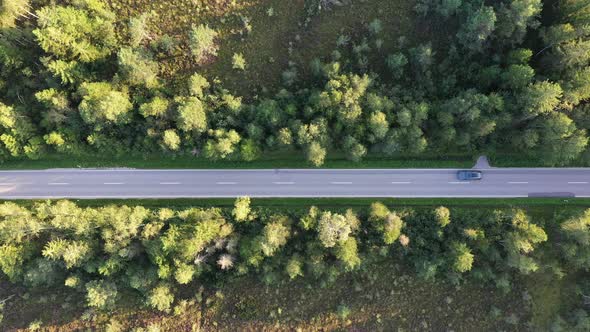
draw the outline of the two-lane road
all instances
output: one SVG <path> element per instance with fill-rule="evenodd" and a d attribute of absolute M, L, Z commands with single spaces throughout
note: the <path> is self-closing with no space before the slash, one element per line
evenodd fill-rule
<path fill-rule="evenodd" d="M 146 170 L 124 169 L 64 169 L 29 171 L 0 171 L 0 199 L 69 198 L 162 198 L 233 197 L 246 195 L 253 197 L 508 197 L 551 196 L 590 197 L 590 168 L 492 168 L 483 170 L 483 179 L 479 181 L 457 181 L 456 176 L 457 169 L 294 169 L 268 170 Z"/>

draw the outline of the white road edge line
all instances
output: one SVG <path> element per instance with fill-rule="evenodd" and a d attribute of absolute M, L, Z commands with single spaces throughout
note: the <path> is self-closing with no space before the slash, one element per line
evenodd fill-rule
<path fill-rule="evenodd" d="M 296 183 L 294 182 L 273 182 L 274 184 L 279 185 L 292 185 Z"/>
<path fill-rule="evenodd" d="M 15 185 L 15 183 L 0 183 L 0 186 L 8 186 Z"/>
<path fill-rule="evenodd" d="M 220 185 L 234 185 L 238 183 L 234 182 L 218 182 L 215 184 Z"/>
<path fill-rule="evenodd" d="M 508 184 L 527 184 L 530 182 L 520 182 L 517 181 L 513 182 L 508 182 Z"/>
<path fill-rule="evenodd" d="M 181 183 L 179 182 L 161 182 L 158 184 L 163 185 L 178 185 Z"/>
<path fill-rule="evenodd" d="M 452 181 L 447 183 L 451 184 L 470 184 L 470 182 L 464 181 Z"/>
<path fill-rule="evenodd" d="M 403 182 L 405 181 L 394 182 L 396 181 L 390 183 L 393 184 L 411 184 L 412 182 L 407 181 Z"/>
<path fill-rule="evenodd" d="M 568 182 L 568 184 L 588 184 L 588 182 Z"/>
<path fill-rule="evenodd" d="M 338 185 L 349 185 L 353 183 L 351 182 L 340 182 L 336 181 L 338 182 L 331 182 L 331 184 Z"/>
<path fill-rule="evenodd" d="M 48 183 L 48 185 L 69 185 L 69 183 L 55 182 L 51 183 Z"/>
<path fill-rule="evenodd" d="M 122 185 L 125 183 L 121 182 L 106 182 L 102 184 L 106 185 Z"/>

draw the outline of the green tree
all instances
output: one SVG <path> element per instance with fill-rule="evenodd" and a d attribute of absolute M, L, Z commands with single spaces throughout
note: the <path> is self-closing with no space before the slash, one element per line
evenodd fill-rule
<path fill-rule="evenodd" d="M 147 40 L 151 39 L 150 34 L 148 28 L 148 20 L 151 16 L 147 13 L 144 13 L 139 16 L 131 18 L 128 25 L 129 33 L 129 37 L 130 45 L 135 48 L 139 47 L 147 38 Z"/>
<path fill-rule="evenodd" d="M 196 134 L 201 134 L 207 130 L 207 116 L 203 102 L 197 98 L 193 97 L 189 97 L 187 98 L 182 98 L 178 100 L 177 117 L 176 121 L 179 129 L 185 132 L 192 132 Z"/>
<path fill-rule="evenodd" d="M 386 136 L 389 129 L 389 123 L 387 120 L 386 115 L 382 112 L 376 112 L 371 114 L 368 120 L 368 126 L 374 136 L 374 140 L 381 140 Z"/>
<path fill-rule="evenodd" d="M 20 14 L 26 13 L 30 13 L 29 10 L 30 7 L 29 0 L 5 0 L 0 3 L 0 28 L 11 28 L 15 26 L 16 19 L 18 18 Z"/>
<path fill-rule="evenodd" d="M 232 214 L 234 218 L 237 222 L 242 222 L 247 221 L 250 219 L 251 213 L 250 202 L 250 198 L 246 196 L 242 197 L 238 197 L 235 202 L 234 205 L 234 209 L 232 210 Z"/>
<path fill-rule="evenodd" d="M 326 150 L 320 144 L 316 142 L 312 142 L 307 148 L 307 160 L 313 165 L 317 167 L 323 165 L 326 155 Z"/>
<path fill-rule="evenodd" d="M 172 304 L 174 301 L 174 296 L 169 286 L 161 284 L 151 290 L 147 298 L 147 302 L 149 306 L 160 311 L 166 311 L 170 309 Z"/>
<path fill-rule="evenodd" d="M 225 159 L 231 155 L 236 151 L 237 146 L 241 140 L 240 136 L 235 130 L 231 130 L 227 131 L 222 129 L 218 129 L 214 130 L 209 130 L 209 134 L 212 138 L 208 139 L 205 145 L 204 152 L 205 156 L 210 159 L 213 160 Z"/>
<path fill-rule="evenodd" d="M 563 113 L 552 113 L 539 119 L 532 125 L 538 128 L 538 148 L 533 150 L 540 158 L 543 163 L 550 166 L 561 165 L 566 165 L 580 156 L 588 144 L 588 138 L 585 131 L 578 129 L 573 121 Z"/>
<path fill-rule="evenodd" d="M 437 223 L 440 227 L 444 227 L 448 225 L 451 222 L 450 217 L 450 211 L 447 207 L 440 206 L 434 210 L 434 213 L 435 219 Z"/>
<path fill-rule="evenodd" d="M 288 217 L 280 215 L 274 215 L 270 217 L 270 222 L 265 225 L 263 229 L 263 233 L 261 241 L 261 249 L 265 256 L 273 256 L 275 252 L 286 244 L 291 232 L 290 227 L 290 220 Z"/>
<path fill-rule="evenodd" d="M 345 216 L 327 211 L 322 213 L 319 219 L 317 227 L 318 231 L 318 237 L 324 247 L 330 248 L 343 243 L 347 240 L 353 231 L 353 225 L 350 224 Z"/>
<path fill-rule="evenodd" d="M 515 90 L 521 90 L 528 86 L 531 82 L 534 77 L 535 73 L 534 69 L 527 65 L 513 64 L 508 67 L 501 75 L 502 85 L 504 87 Z"/>
<path fill-rule="evenodd" d="M 193 55 L 198 63 L 203 63 L 208 57 L 217 55 L 217 50 L 218 48 L 214 40 L 218 37 L 218 33 L 207 25 L 201 24 L 201 25 L 192 27 L 189 33 L 189 46 Z"/>
<path fill-rule="evenodd" d="M 567 219 L 560 224 L 560 233 L 563 238 L 561 241 L 561 248 L 566 261 L 576 268 L 583 269 L 587 271 L 590 270 L 590 209 L 587 209 L 580 215 Z"/>
<path fill-rule="evenodd" d="M 256 141 L 252 139 L 244 139 L 246 140 L 242 140 L 242 142 L 240 146 L 240 154 L 243 160 L 246 161 L 253 161 L 261 157 L 262 152 Z"/>
<path fill-rule="evenodd" d="M 203 98 L 204 96 L 204 90 L 208 89 L 210 87 L 210 83 L 208 82 L 206 78 L 198 74 L 192 74 L 189 80 L 189 90 L 190 94 L 194 96 L 199 98 Z"/>
<path fill-rule="evenodd" d="M 118 62 L 121 72 L 130 84 L 136 86 L 144 86 L 148 88 L 156 88 L 159 84 L 158 76 L 159 67 L 157 62 L 152 60 L 146 52 L 135 50 L 129 47 L 122 47 L 118 53 Z"/>
<path fill-rule="evenodd" d="M 454 271 L 461 273 L 467 272 L 471 270 L 474 260 L 474 256 L 468 246 L 464 243 L 453 243 L 451 247 L 451 255 L 453 263 L 452 262 Z"/>
<path fill-rule="evenodd" d="M 530 119 L 542 114 L 547 114 L 553 111 L 559 103 L 563 92 L 559 84 L 546 81 L 532 83 L 527 87 L 524 90 L 518 97 L 519 104 L 524 114 L 525 119 Z"/>
<path fill-rule="evenodd" d="M 139 110 L 140 114 L 147 118 L 149 117 L 162 118 L 166 117 L 170 105 L 170 101 L 163 97 L 159 96 L 156 96 L 148 102 L 144 103 L 140 105 Z"/>
<path fill-rule="evenodd" d="M 114 283 L 103 280 L 93 280 L 85 284 L 87 304 L 91 307 L 104 310 L 113 308 L 117 300 L 118 294 L 117 286 Z"/>
<path fill-rule="evenodd" d="M 458 41 L 466 48 L 475 52 L 480 52 L 484 49 L 485 44 L 491 36 L 495 28 L 496 19 L 496 15 L 493 8 L 489 6 L 481 6 L 481 7 L 472 12 L 467 15 L 467 20 L 461 27 L 457 35 Z"/>
<path fill-rule="evenodd" d="M 33 31 L 42 49 L 46 52 L 64 60 L 74 60 L 86 63 L 106 58 L 111 54 L 117 42 L 113 23 L 116 16 L 108 10 L 105 3 L 93 1 L 81 1 L 82 8 L 57 6 L 46 6 L 37 11 L 38 18 L 37 22 L 38 28 Z"/>
<path fill-rule="evenodd" d="M 527 274 L 538 270 L 538 264 L 534 258 L 529 256 L 534 250 L 537 244 L 547 241 L 547 235 L 541 227 L 532 223 L 523 210 L 517 210 L 513 212 L 511 219 L 511 230 L 505 235 L 504 242 L 507 253 L 507 265 L 518 270 L 523 274 Z"/>
<path fill-rule="evenodd" d="M 132 105 L 126 92 L 115 90 L 111 84 L 106 82 L 94 82 L 92 83 L 83 83 L 80 87 L 78 91 L 82 98 L 82 100 L 78 107 L 81 116 L 84 121 L 89 124 L 94 124 L 98 125 L 111 123 L 116 124 L 122 124 L 127 123 L 130 119 L 130 113 Z"/>
<path fill-rule="evenodd" d="M 290 279 L 294 279 L 300 276 L 303 276 L 303 262 L 302 258 L 297 255 L 295 255 L 289 259 L 285 268 L 285 270 L 290 278 Z"/>
<path fill-rule="evenodd" d="M 496 33 L 503 42 L 514 44 L 518 44 L 522 42 L 529 28 L 534 29 L 538 28 L 540 24 L 539 20 L 543 4 L 541 0 L 512 0 L 507 3 L 501 3 L 498 9 L 497 14 L 498 18 L 496 26 Z"/>
<path fill-rule="evenodd" d="M 163 143 L 163 145 L 168 149 L 172 151 L 176 151 L 179 149 L 181 141 L 180 138 L 174 129 L 169 129 L 165 131 L 164 130 L 163 139 L 162 137 Z"/>
<path fill-rule="evenodd" d="M 350 237 L 345 240 L 337 245 L 335 249 L 335 254 L 338 259 L 344 263 L 345 269 L 350 271 L 359 266 L 361 261 L 358 255 L 358 248 L 356 239 L 354 237 Z"/>
<path fill-rule="evenodd" d="M 234 53 L 233 57 L 232 58 L 232 66 L 233 68 L 238 70 L 242 70 L 242 71 L 246 69 L 246 61 L 242 53 Z"/>

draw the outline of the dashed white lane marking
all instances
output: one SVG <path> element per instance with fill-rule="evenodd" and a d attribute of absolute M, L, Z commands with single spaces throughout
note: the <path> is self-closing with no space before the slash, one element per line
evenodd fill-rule
<path fill-rule="evenodd" d="M 411 182 L 407 181 L 395 181 L 390 183 L 394 184 L 411 184 Z"/>
<path fill-rule="evenodd" d="M 102 184 L 106 185 L 122 185 L 125 183 L 121 182 L 106 182 Z"/>
<path fill-rule="evenodd" d="M 452 181 L 447 183 L 451 184 L 470 184 L 470 182 L 464 181 Z"/>
<path fill-rule="evenodd" d="M 178 185 L 181 183 L 179 182 L 161 182 L 158 184 L 163 185 Z"/>
<path fill-rule="evenodd" d="M 578 182 L 568 182 L 568 184 L 588 184 L 588 182 L 585 182 L 582 181 Z"/>
<path fill-rule="evenodd" d="M 519 181 L 521 182 L 517 181 L 513 181 L 515 182 L 508 182 L 508 184 L 527 184 L 530 182 Z"/>
<path fill-rule="evenodd" d="M 218 182 L 215 184 L 220 185 L 234 185 L 238 183 L 234 182 Z"/>
<path fill-rule="evenodd" d="M 15 183 L 0 183 L 0 186 L 10 186 L 15 185 Z"/>
<path fill-rule="evenodd" d="M 279 185 L 292 185 L 296 183 L 294 182 L 273 182 L 274 184 Z"/>
<path fill-rule="evenodd" d="M 51 183 L 48 183 L 48 185 L 69 185 L 69 183 L 59 182 L 55 182 Z"/>
<path fill-rule="evenodd" d="M 351 182 L 331 182 L 331 184 L 340 185 L 348 185 L 353 183 Z"/>

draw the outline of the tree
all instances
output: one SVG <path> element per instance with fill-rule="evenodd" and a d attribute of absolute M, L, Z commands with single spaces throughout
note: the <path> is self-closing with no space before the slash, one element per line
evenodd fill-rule
<path fill-rule="evenodd" d="M 489 6 L 482 6 L 467 16 L 467 20 L 461 27 L 457 35 L 458 40 L 466 49 L 476 52 L 482 52 L 486 42 L 490 37 L 495 29 L 496 15 L 493 8 Z"/>
<path fill-rule="evenodd" d="M 91 7 L 81 8 L 57 6 L 44 6 L 37 12 L 38 18 L 37 22 L 38 28 L 33 31 L 42 49 L 46 52 L 64 60 L 73 60 L 87 63 L 106 58 L 110 55 L 117 42 L 113 23 L 116 16 L 106 9 L 106 4 L 99 2 L 93 2 Z"/>
<path fill-rule="evenodd" d="M 240 146 L 240 154 L 243 160 L 249 162 L 249 161 L 253 161 L 259 158 L 262 152 L 256 141 L 252 139 L 244 139 L 246 140 L 242 140 L 242 142 Z"/>
<path fill-rule="evenodd" d="M 121 71 L 131 85 L 138 86 L 144 85 L 146 87 L 151 89 L 159 85 L 158 77 L 157 77 L 159 69 L 158 63 L 152 60 L 146 53 L 127 47 L 122 47 L 118 53 L 118 63 Z"/>
<path fill-rule="evenodd" d="M 179 103 L 177 109 L 177 117 L 176 121 L 179 129 L 185 132 L 192 132 L 196 134 L 201 134 L 207 130 L 207 117 L 204 106 L 202 101 L 195 97 L 188 97 L 186 98 L 182 98 L 178 100 Z"/>
<path fill-rule="evenodd" d="M 368 126 L 372 133 L 374 137 L 373 141 L 382 139 L 386 136 L 389 129 L 389 123 L 387 120 L 386 115 L 382 112 L 375 112 L 370 115 L 368 122 Z"/>
<path fill-rule="evenodd" d="M 308 230 L 315 229 L 319 220 L 320 212 L 320 211 L 317 207 L 313 206 L 309 209 L 309 210 L 307 214 L 301 217 L 299 222 L 301 226 L 304 230 Z"/>
<path fill-rule="evenodd" d="M 78 92 L 82 97 L 82 101 L 78 107 L 81 116 L 85 123 L 98 125 L 107 124 L 123 124 L 129 121 L 130 112 L 133 107 L 126 92 L 115 90 L 111 84 L 106 82 L 94 82 L 92 83 L 83 83 L 80 87 Z"/>
<path fill-rule="evenodd" d="M 400 53 L 396 53 L 389 55 L 386 59 L 386 64 L 388 68 L 391 72 L 394 77 L 398 78 L 403 76 L 404 71 L 405 67 L 408 63 L 408 59 L 407 58 L 404 54 Z"/>
<path fill-rule="evenodd" d="M 209 130 L 209 134 L 213 138 L 208 139 L 205 145 L 204 152 L 205 156 L 210 159 L 213 160 L 225 159 L 234 153 L 238 144 L 241 140 L 241 138 L 235 130 L 231 130 L 227 131 L 223 129 L 217 129 L 215 130 Z"/>
<path fill-rule="evenodd" d="M 548 115 L 540 118 L 532 125 L 538 128 L 538 148 L 534 150 L 541 157 L 541 161 L 548 166 L 565 165 L 579 157 L 588 144 L 588 139 L 585 130 L 579 130 L 571 119 L 562 113 L 552 113 Z"/>
<path fill-rule="evenodd" d="M 265 256 L 273 256 L 275 252 L 286 244 L 291 232 L 290 227 L 290 220 L 287 216 L 275 215 L 270 217 L 270 222 L 265 225 L 263 229 L 263 233 L 260 246 L 261 246 L 261 249 Z"/>
<path fill-rule="evenodd" d="M 319 239 L 324 247 L 329 248 L 336 246 L 336 244 L 341 244 L 345 242 L 353 231 L 353 229 L 344 216 L 326 211 L 322 213 L 317 226 Z"/>
<path fill-rule="evenodd" d="M 250 204 L 250 198 L 246 196 L 242 197 L 238 197 L 235 202 L 234 204 L 234 208 L 232 212 L 232 214 L 234 218 L 237 222 L 241 222 L 248 221 L 250 216 L 251 211 Z"/>
<path fill-rule="evenodd" d="M 347 155 L 347 159 L 352 160 L 350 161 L 358 162 L 366 155 L 367 151 L 365 147 L 362 144 L 358 143 L 356 139 L 350 136 L 347 136 L 344 141 L 344 142 L 343 146 L 345 151 L 348 151 Z"/>
<path fill-rule="evenodd" d="M 0 5 L 0 28 L 11 28 L 15 26 L 15 22 L 19 15 L 23 13 L 29 13 L 29 0 L 4 0 Z"/>
<path fill-rule="evenodd" d="M 300 276 L 303 276 L 303 260 L 298 255 L 294 255 L 296 256 L 291 257 L 287 263 L 285 269 L 285 270 L 290 278 L 290 279 L 294 279 Z"/>
<path fill-rule="evenodd" d="M 371 203 L 368 220 L 373 226 L 380 233 L 384 243 L 387 244 L 393 244 L 400 236 L 404 223 L 400 216 L 396 213 L 390 211 L 382 202 Z"/>
<path fill-rule="evenodd" d="M 528 86 L 531 82 L 534 77 L 535 73 L 534 69 L 527 65 L 513 64 L 508 67 L 501 75 L 502 85 L 503 87 L 515 90 L 521 90 Z"/>
<path fill-rule="evenodd" d="M 195 74 L 191 75 L 190 79 L 189 80 L 189 90 L 190 94 L 198 98 L 203 98 L 204 96 L 204 90 L 209 88 L 210 84 L 205 77 L 195 73 Z"/>
<path fill-rule="evenodd" d="M 558 105 L 563 92 L 559 84 L 546 81 L 532 83 L 527 87 L 524 90 L 519 96 L 519 104 L 522 110 L 525 115 L 525 119 L 530 119 L 542 114 L 547 114 L 553 111 Z"/>
<path fill-rule="evenodd" d="M 346 270 L 352 270 L 360 265 L 360 259 L 358 255 L 358 251 L 357 242 L 354 237 L 350 237 L 338 244 L 335 249 L 335 253 L 336 257 L 344 263 Z"/>
<path fill-rule="evenodd" d="M 74 110 L 71 108 L 67 93 L 65 92 L 50 88 L 35 93 L 35 98 L 44 106 L 46 110 L 43 114 L 43 119 L 42 124 L 48 127 L 59 126 L 65 122 Z"/>
<path fill-rule="evenodd" d="M 437 223 L 440 227 L 444 227 L 448 225 L 451 222 L 450 217 L 450 211 L 447 207 L 440 206 L 434 210 L 434 213 L 435 219 Z"/>
<path fill-rule="evenodd" d="M 197 63 L 203 63 L 208 57 L 217 55 L 217 50 L 218 48 L 214 40 L 218 37 L 218 33 L 207 25 L 201 24 L 201 25 L 192 27 L 189 33 L 189 46 L 194 57 Z"/>
<path fill-rule="evenodd" d="M 165 311 L 169 310 L 174 300 L 174 296 L 171 291 L 170 287 L 164 284 L 160 284 L 151 290 L 148 296 L 147 302 L 149 306 L 156 309 L 160 311 Z"/>
<path fill-rule="evenodd" d="M 566 261 L 571 264 L 576 268 L 583 269 L 587 271 L 590 270 L 590 209 L 587 209 L 580 215 L 567 219 L 560 224 L 560 233 L 563 238 L 561 241 L 561 248 Z"/>
<path fill-rule="evenodd" d="M 530 222 L 528 217 L 523 210 L 517 210 L 512 213 L 511 220 L 511 230 L 504 236 L 504 241 L 507 253 L 507 262 L 508 266 L 517 269 L 523 274 L 527 274 L 535 271 L 539 268 L 537 262 L 531 257 L 527 255 L 532 253 L 537 244 L 547 241 L 547 236 L 542 228 Z"/>
<path fill-rule="evenodd" d="M 141 104 L 139 110 L 140 114 L 147 118 L 149 117 L 162 118 L 166 117 L 170 104 L 170 100 L 160 96 L 156 96 L 148 102 Z"/>
<path fill-rule="evenodd" d="M 307 160 L 317 167 L 323 165 L 326 155 L 326 150 L 320 144 L 316 142 L 312 142 L 307 148 Z"/>
<path fill-rule="evenodd" d="M 461 273 L 467 272 L 471 270 L 473 263 L 474 259 L 474 255 L 472 254 L 470 250 L 465 243 L 453 243 L 451 247 L 451 255 L 453 262 L 453 267 L 454 271 Z"/>
<path fill-rule="evenodd" d="M 148 29 L 147 22 L 150 16 L 148 13 L 144 13 L 139 16 L 131 18 L 128 25 L 129 33 L 129 38 L 131 46 L 135 48 L 139 47 L 145 39 L 150 39 Z"/>
<path fill-rule="evenodd" d="M 246 61 L 242 53 L 234 53 L 233 57 L 232 58 L 232 66 L 233 68 L 238 70 L 242 70 L 242 71 L 246 69 Z"/>
<path fill-rule="evenodd" d="M 179 149 L 181 141 L 180 138 L 174 129 L 169 129 L 165 131 L 164 130 L 163 138 L 162 138 L 164 146 L 168 149 L 172 151 L 176 151 Z"/>
<path fill-rule="evenodd" d="M 113 308 L 116 302 L 118 294 L 117 288 L 114 283 L 103 280 L 92 280 L 86 284 L 86 294 L 87 304 L 92 307 L 105 310 L 108 309 Z"/>
<path fill-rule="evenodd" d="M 541 0 L 513 0 L 508 3 L 501 3 L 497 11 L 498 19 L 496 33 L 503 42 L 514 44 L 520 44 L 523 40 L 526 34 L 528 28 L 536 29 L 540 24 L 539 19 L 543 5 Z"/>

